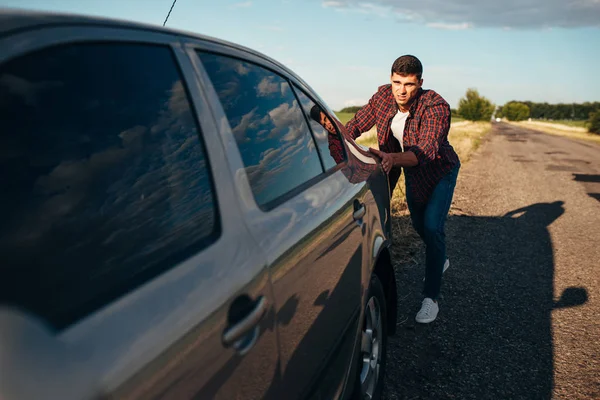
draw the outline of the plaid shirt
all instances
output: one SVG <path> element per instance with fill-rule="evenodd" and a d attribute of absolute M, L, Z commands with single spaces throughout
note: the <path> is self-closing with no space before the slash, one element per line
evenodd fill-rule
<path fill-rule="evenodd" d="M 409 110 L 409 115 L 405 124 L 403 141 L 404 151 L 412 151 L 417 157 L 418 165 L 404 168 L 406 185 L 407 189 L 417 202 L 426 203 L 440 180 L 459 163 L 459 158 L 447 139 L 450 126 L 451 113 L 449 104 L 433 90 L 420 90 Z M 380 150 L 389 153 L 402 151 L 400 144 L 391 131 L 391 121 L 398 111 L 397 104 L 392 94 L 391 83 L 380 87 L 378 91 L 362 109 L 346 124 L 346 128 L 351 137 L 355 139 L 376 125 L 379 145 Z M 390 188 L 393 192 L 401 173 L 401 168 L 397 167 L 390 170 Z"/>

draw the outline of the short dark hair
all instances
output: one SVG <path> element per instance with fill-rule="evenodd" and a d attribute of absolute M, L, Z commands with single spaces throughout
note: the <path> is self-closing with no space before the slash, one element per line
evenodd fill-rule
<path fill-rule="evenodd" d="M 315 104 L 311 109 L 310 112 L 310 117 L 315 121 L 319 123 L 321 123 L 321 114 L 322 110 L 319 106 Z"/>
<path fill-rule="evenodd" d="M 403 55 L 395 60 L 392 66 L 391 71 L 392 76 L 395 73 L 402 76 L 411 75 L 416 75 L 419 80 L 422 78 L 423 68 L 421 63 L 419 59 L 414 56 L 410 55 Z"/>

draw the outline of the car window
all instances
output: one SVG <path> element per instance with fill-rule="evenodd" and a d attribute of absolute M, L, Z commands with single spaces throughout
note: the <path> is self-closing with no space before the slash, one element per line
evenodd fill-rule
<path fill-rule="evenodd" d="M 346 160 L 344 148 L 341 141 L 339 133 L 336 128 L 333 120 L 326 110 L 322 108 L 313 101 L 300 89 L 294 85 L 293 87 L 304 110 L 309 119 L 310 125 L 314 135 L 316 143 L 322 158 L 325 169 L 328 170 L 332 168 Z"/>
<path fill-rule="evenodd" d="M 323 172 L 322 166 L 311 134 L 302 111 L 287 81 L 278 75 L 257 65 L 221 55 L 199 52 L 200 57 L 218 95 L 236 140 L 256 202 L 264 208 L 269 209 L 283 196 Z"/>
<path fill-rule="evenodd" d="M 174 56 L 168 47 L 134 44 L 77 44 L 54 47 L 15 59 L 0 66 L 0 187 L 0 255 L 0 302 L 20 306 L 44 318 L 56 327 L 62 327 L 95 310 L 193 254 L 214 240 L 218 232 L 218 219 L 207 159 Z"/>

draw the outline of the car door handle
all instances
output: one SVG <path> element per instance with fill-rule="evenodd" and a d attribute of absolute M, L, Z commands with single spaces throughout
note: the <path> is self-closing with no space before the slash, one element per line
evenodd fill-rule
<path fill-rule="evenodd" d="M 240 341 L 246 338 L 252 331 L 257 329 L 260 322 L 266 313 L 268 304 L 268 302 L 264 296 L 261 296 L 256 302 L 255 306 L 243 319 L 227 329 L 225 331 L 223 335 L 223 342 L 226 347 L 234 346 Z M 257 336 L 259 332 L 253 332 Z"/>
<path fill-rule="evenodd" d="M 354 220 L 359 220 L 363 218 L 366 213 L 366 208 L 364 204 L 360 203 L 358 203 L 358 208 L 355 202 L 355 209 L 353 215 Z"/>

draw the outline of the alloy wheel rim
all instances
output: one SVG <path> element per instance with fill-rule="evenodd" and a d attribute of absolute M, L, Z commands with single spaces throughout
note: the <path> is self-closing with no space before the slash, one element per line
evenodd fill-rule
<path fill-rule="evenodd" d="M 371 297 L 368 302 L 365 311 L 365 317 L 363 327 L 361 345 L 361 352 L 362 368 L 360 374 L 361 391 L 364 399 L 372 399 L 379 379 L 380 370 L 381 366 L 382 326 L 381 310 L 379 302 L 376 297 Z"/>

